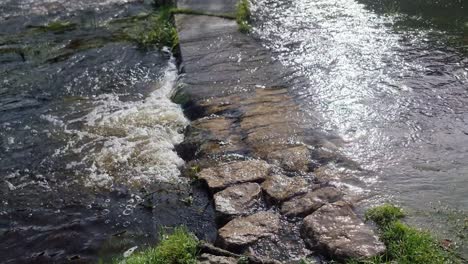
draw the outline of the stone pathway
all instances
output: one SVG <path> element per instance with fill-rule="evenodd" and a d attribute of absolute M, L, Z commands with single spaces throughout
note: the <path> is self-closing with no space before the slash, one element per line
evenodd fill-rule
<path fill-rule="evenodd" d="M 352 206 L 342 200 L 343 195 L 340 190 L 315 177 L 315 167 L 312 156 L 317 156 L 316 147 L 307 144 L 307 135 L 302 126 L 302 114 L 288 92 L 288 88 L 295 80 L 290 78 L 290 73 L 279 64 L 271 59 L 270 54 L 249 36 L 238 32 L 236 21 L 214 17 L 187 15 L 176 15 L 176 22 L 179 33 L 182 60 L 183 84 L 174 98 L 183 105 L 187 115 L 193 122 L 187 133 L 185 142 L 179 147 L 183 157 L 190 160 L 189 164 L 201 168 L 198 177 L 206 182 L 213 196 L 219 224 L 217 245 L 232 252 L 279 260 L 283 263 L 294 263 L 317 250 L 334 258 L 367 257 L 382 253 L 385 249 L 372 230 L 363 223 L 352 210 Z M 183 0 L 182 7 L 214 12 L 234 10 L 234 1 L 197 1 Z M 210 256 L 204 254 L 200 263 L 233 263 L 233 256 Z"/>

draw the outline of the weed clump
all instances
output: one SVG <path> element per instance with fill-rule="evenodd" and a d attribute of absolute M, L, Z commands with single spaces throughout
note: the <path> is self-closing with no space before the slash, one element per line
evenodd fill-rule
<path fill-rule="evenodd" d="M 462 263 L 460 259 L 456 257 L 453 253 L 445 250 L 440 246 L 438 242 L 430 233 L 416 229 L 405 224 L 399 220 L 405 216 L 403 210 L 391 204 L 385 204 L 368 210 L 365 216 L 366 220 L 370 220 L 376 223 L 380 232 L 382 241 L 386 244 L 387 249 L 384 255 L 375 257 L 367 260 L 351 260 L 346 263 L 350 264 L 369 263 L 376 264 L 387 263 L 410 264 L 427 264 Z"/>
<path fill-rule="evenodd" d="M 150 248 L 132 255 L 125 260 L 125 264 L 142 264 L 146 263 L 159 264 L 196 264 L 197 262 L 198 248 L 199 240 L 184 227 L 176 227 L 171 234 L 163 233 L 160 244 L 154 248 Z M 114 263 L 120 263 L 118 260 Z"/>
<path fill-rule="evenodd" d="M 240 0 L 237 5 L 236 18 L 237 23 L 239 27 L 239 31 L 245 33 L 249 32 L 251 28 L 250 24 L 249 24 L 251 16 L 250 9 L 250 5 L 248 0 Z"/>
<path fill-rule="evenodd" d="M 136 43 L 143 48 L 149 48 L 155 46 L 159 48 L 168 47 L 172 50 L 179 44 L 178 35 L 177 30 L 172 22 L 171 7 L 162 7 L 156 12 L 150 15 L 140 23 L 126 31 L 126 38 Z"/>
<path fill-rule="evenodd" d="M 370 220 L 376 223 L 377 225 L 382 226 L 388 225 L 388 224 L 404 217 L 405 215 L 402 209 L 391 204 L 385 204 L 380 206 L 372 208 L 367 211 L 365 215 L 366 220 Z"/>

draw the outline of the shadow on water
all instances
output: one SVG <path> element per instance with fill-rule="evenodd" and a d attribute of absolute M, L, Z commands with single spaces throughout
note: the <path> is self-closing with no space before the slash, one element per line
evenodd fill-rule
<path fill-rule="evenodd" d="M 103 1 L 74 1 L 0 0 L 0 258 L 2 263 L 60 263 L 72 261 L 79 263 L 95 262 L 100 258 L 108 260 L 135 246 L 144 247 L 157 241 L 160 228 L 167 226 L 186 225 L 201 238 L 215 240 L 214 214 L 208 195 L 197 186 L 193 186 L 180 175 L 179 168 L 184 163 L 176 154 L 173 146 L 182 141 L 184 127 L 188 124 L 180 107 L 169 100 L 177 78 L 177 70 L 169 53 L 159 51 L 155 48 L 141 48 L 136 41 L 152 23 L 153 6 L 142 1 L 107 0 Z"/>

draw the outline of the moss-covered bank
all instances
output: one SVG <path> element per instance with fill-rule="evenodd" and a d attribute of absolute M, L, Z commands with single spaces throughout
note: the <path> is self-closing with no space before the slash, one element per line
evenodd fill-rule
<path fill-rule="evenodd" d="M 387 249 L 385 254 L 368 260 L 350 260 L 348 264 L 368 263 L 376 264 L 387 263 L 410 264 L 427 264 L 462 263 L 461 259 L 457 257 L 454 253 L 441 247 L 439 243 L 429 232 L 416 229 L 405 224 L 401 220 L 405 215 L 402 209 L 390 204 L 385 204 L 368 210 L 365 216 L 367 220 L 373 221 L 377 226 L 380 232 L 380 237 L 385 244 Z"/>

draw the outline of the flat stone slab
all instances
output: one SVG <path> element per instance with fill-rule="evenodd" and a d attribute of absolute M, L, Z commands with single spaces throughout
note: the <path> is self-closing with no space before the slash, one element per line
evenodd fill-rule
<path fill-rule="evenodd" d="M 326 204 L 335 202 L 342 198 L 343 194 L 337 189 L 333 187 L 326 187 L 313 191 L 301 196 L 296 197 L 284 203 L 281 207 L 281 213 L 287 216 L 301 216 L 309 214 L 313 212 L 321 207 Z"/>
<path fill-rule="evenodd" d="M 238 262 L 238 260 L 236 258 L 224 256 L 217 256 L 205 253 L 204 253 L 198 258 L 198 262 L 196 263 L 203 264 L 237 264 Z"/>
<path fill-rule="evenodd" d="M 279 202 L 286 200 L 300 194 L 306 193 L 308 190 L 308 182 L 304 178 L 298 177 L 289 177 L 282 175 L 275 174 L 268 177 L 267 180 L 262 183 L 262 188 L 270 197 Z"/>
<path fill-rule="evenodd" d="M 250 213 L 258 206 L 261 195 L 261 188 L 259 184 L 255 183 L 243 183 L 245 184 L 240 184 L 229 187 L 220 192 L 216 193 L 214 196 L 215 208 L 217 212 L 223 215 L 228 216 L 232 216 L 245 215 Z"/>
<path fill-rule="evenodd" d="M 219 238 L 222 245 L 229 248 L 233 248 L 245 246 L 253 243 L 261 238 L 272 236 L 277 233 L 280 227 L 280 219 L 278 214 L 270 212 L 259 212 L 246 217 L 239 217 L 234 219 L 229 222 L 219 230 Z"/>
<path fill-rule="evenodd" d="M 338 258 L 355 258 L 359 259 L 372 257 L 381 254 L 385 251 L 385 245 L 379 241 L 374 232 L 359 219 L 353 211 L 349 204 L 342 201 L 331 204 L 325 205 L 304 219 L 303 236 L 316 242 L 331 255 Z"/>
<path fill-rule="evenodd" d="M 250 182 L 262 181 L 266 179 L 269 173 L 270 168 L 269 164 L 263 161 L 259 160 L 249 160 L 245 161 L 241 161 L 223 164 L 215 167 L 204 169 L 199 173 L 199 178 L 206 181 L 210 189 L 222 189 L 230 186 L 234 184 Z"/>

